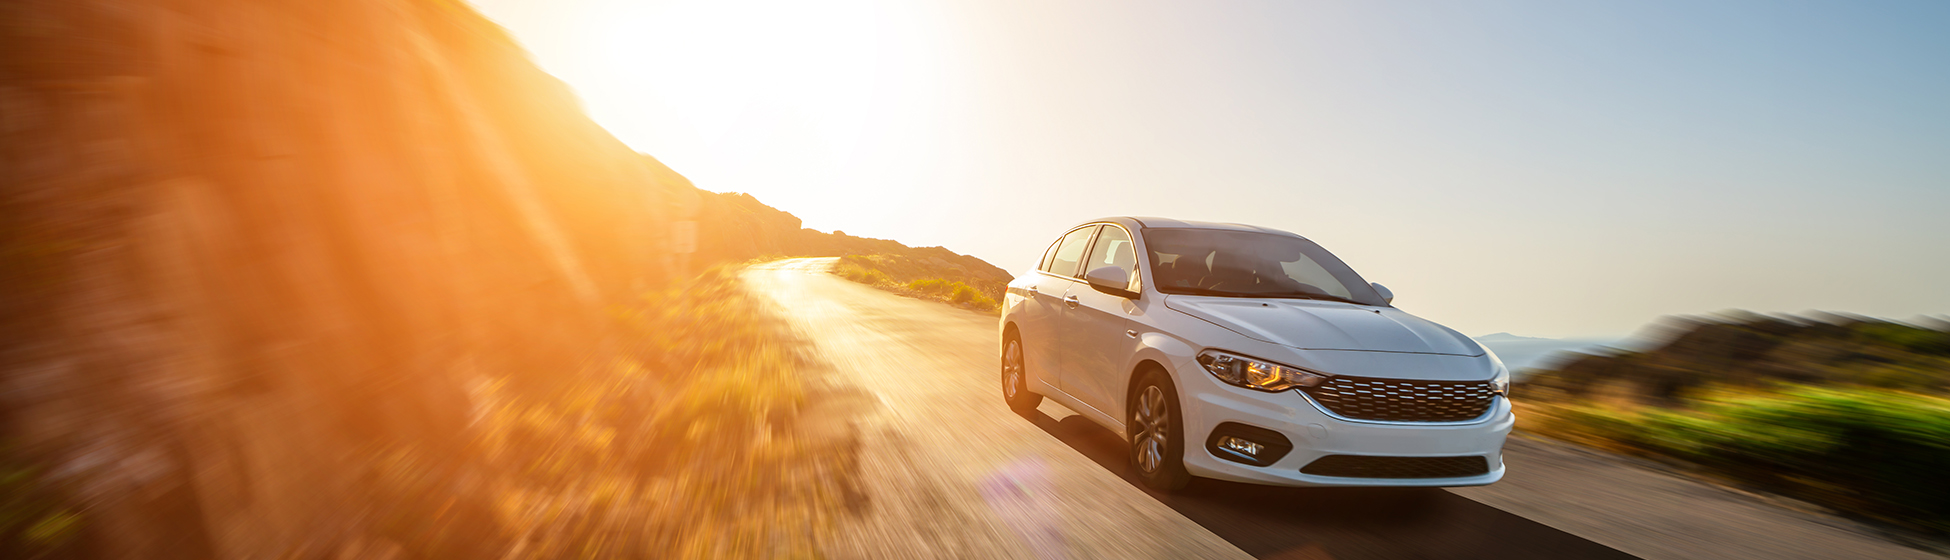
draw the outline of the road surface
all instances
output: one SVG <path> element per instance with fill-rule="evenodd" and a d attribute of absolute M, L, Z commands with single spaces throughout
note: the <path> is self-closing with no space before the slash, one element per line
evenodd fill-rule
<path fill-rule="evenodd" d="M 858 491 L 824 546 L 834 558 L 1206 558 L 1323 559 L 1479 558 L 1500 560 L 1591 558 L 1941 558 L 1880 540 L 1849 524 L 1788 510 L 1611 457 L 1548 443 L 1514 440 L 1508 451 L 1509 476 L 1496 486 L 1455 491 L 1275 488 L 1198 479 L 1180 492 L 1159 493 L 1140 486 L 1128 469 L 1120 437 L 1048 401 L 1027 416 L 1010 412 L 999 395 L 995 316 L 890 294 L 824 274 L 834 259 L 791 259 L 750 267 L 743 277 L 756 292 L 770 297 L 831 369 L 813 374 L 814 394 L 808 418 L 859 443 Z"/>

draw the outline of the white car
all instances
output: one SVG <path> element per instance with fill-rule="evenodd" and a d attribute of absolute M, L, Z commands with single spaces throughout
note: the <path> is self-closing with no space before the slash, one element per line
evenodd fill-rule
<path fill-rule="evenodd" d="M 1365 281 L 1334 255 L 1300 235 L 1253 226 L 1124 217 L 1093 221 L 1073 228 L 1050 245 L 1037 269 L 1010 282 L 1000 322 L 1003 393 L 1011 408 L 1026 414 L 1047 397 L 1127 438 L 1133 466 L 1148 485 L 1166 490 L 1184 486 L 1191 476 L 1285 486 L 1474 486 L 1492 484 L 1505 473 L 1501 450 L 1514 422 L 1507 369 L 1491 351 L 1454 330 L 1400 311 L 1387 288 Z"/>

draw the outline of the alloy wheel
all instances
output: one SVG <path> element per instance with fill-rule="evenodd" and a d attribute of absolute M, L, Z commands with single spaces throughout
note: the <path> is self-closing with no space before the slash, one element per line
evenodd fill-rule
<path fill-rule="evenodd" d="M 1153 473 L 1157 471 L 1164 460 L 1169 441 L 1169 410 L 1162 390 L 1154 384 L 1146 387 L 1140 396 L 1134 414 L 1134 422 L 1139 430 L 1132 441 L 1137 448 L 1137 465 L 1144 473 Z"/>
<path fill-rule="evenodd" d="M 1023 364 L 1020 344 L 1014 341 L 1010 341 L 1005 351 L 1005 357 L 1003 369 L 1003 386 L 1005 398 L 1012 400 L 1016 399 L 1019 392 L 1023 386 Z"/>

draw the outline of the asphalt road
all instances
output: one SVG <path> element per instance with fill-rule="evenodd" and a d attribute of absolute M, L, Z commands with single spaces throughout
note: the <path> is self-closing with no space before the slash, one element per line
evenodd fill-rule
<path fill-rule="evenodd" d="M 1043 558 L 1482 559 L 1665 558 L 1937 558 L 1869 536 L 1861 528 L 1782 508 L 1599 455 L 1582 455 L 1540 442 L 1513 442 L 1506 457 L 1512 473 L 1497 486 L 1457 491 L 1276 488 L 1199 479 L 1178 492 L 1162 493 L 1143 488 L 1129 472 L 1121 438 L 1049 401 L 1029 416 L 1011 413 L 999 396 L 995 316 L 886 293 L 823 273 L 833 259 L 793 259 L 751 267 L 743 277 L 758 292 L 772 297 L 831 369 L 812 373 L 814 427 L 857 441 L 860 460 L 848 513 L 829 533 L 824 552 L 835 558 Z"/>

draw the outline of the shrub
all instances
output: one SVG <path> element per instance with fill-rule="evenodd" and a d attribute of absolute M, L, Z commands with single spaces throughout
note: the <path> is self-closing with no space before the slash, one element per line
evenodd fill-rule
<path fill-rule="evenodd" d="M 907 288 L 916 292 L 953 303 L 985 310 L 995 310 L 1000 308 L 997 303 L 979 290 L 958 281 L 938 279 L 922 279 L 906 284 Z"/>
<path fill-rule="evenodd" d="M 924 279 L 908 283 L 907 288 L 925 294 L 937 296 L 949 296 L 955 293 L 957 287 L 964 288 L 967 287 L 959 282 L 937 279 Z"/>
<path fill-rule="evenodd" d="M 899 285 L 891 277 L 877 269 L 864 267 L 854 263 L 843 261 L 836 266 L 835 272 L 840 276 L 848 280 L 872 286 L 888 286 Z"/>

